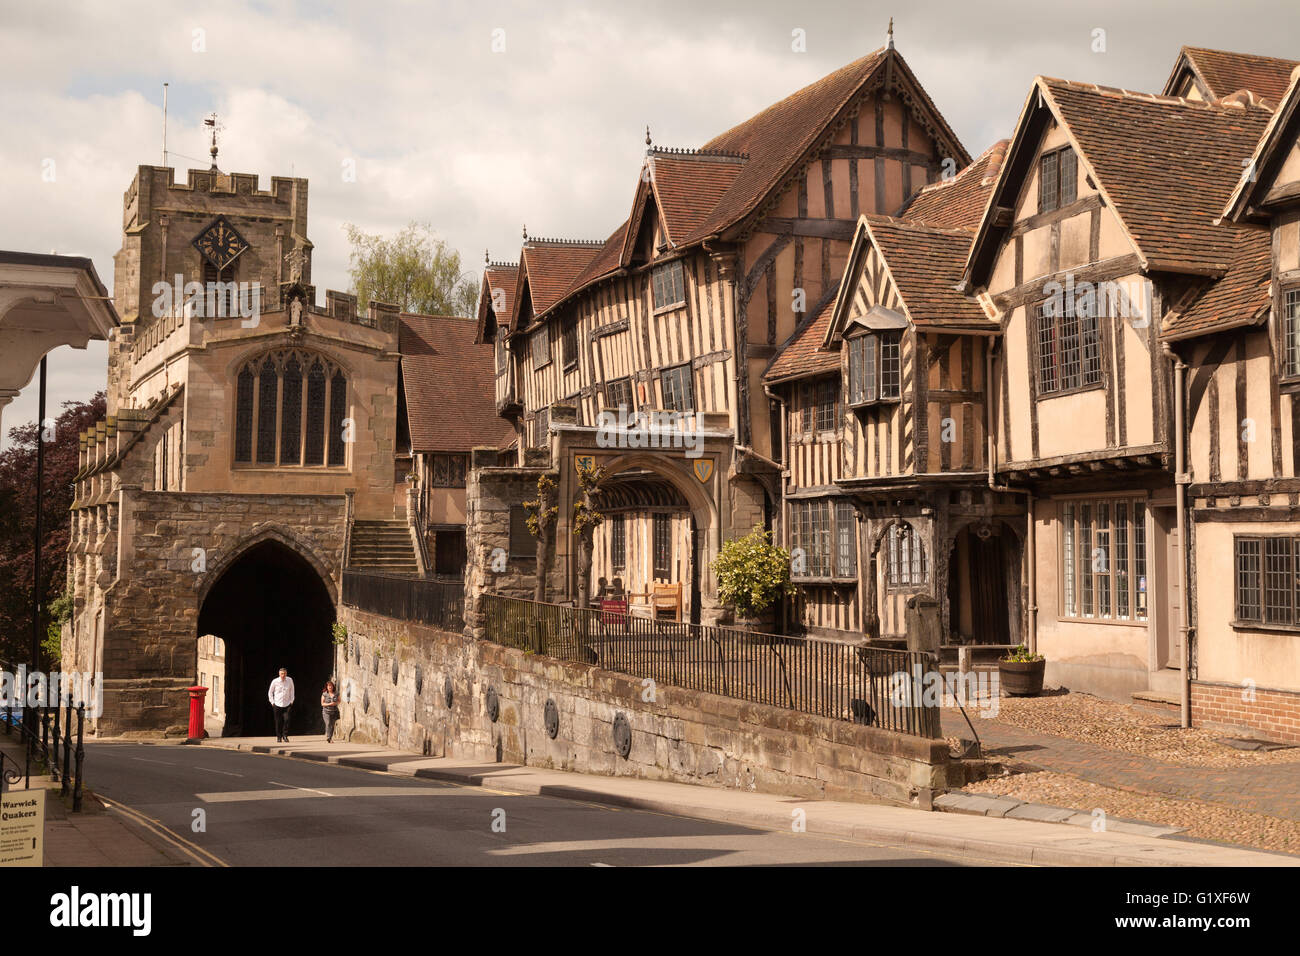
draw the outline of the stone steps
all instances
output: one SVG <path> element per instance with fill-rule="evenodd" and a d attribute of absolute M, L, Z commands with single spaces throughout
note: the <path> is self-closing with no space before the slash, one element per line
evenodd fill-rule
<path fill-rule="evenodd" d="M 418 574 L 418 565 L 408 527 L 404 520 L 359 519 L 354 521 L 348 560 L 348 566 L 355 569 L 407 574 Z"/>

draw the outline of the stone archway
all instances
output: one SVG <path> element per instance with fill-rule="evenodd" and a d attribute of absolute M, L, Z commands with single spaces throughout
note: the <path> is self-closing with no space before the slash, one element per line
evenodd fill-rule
<path fill-rule="evenodd" d="M 332 675 L 335 653 L 330 629 L 335 617 L 335 587 L 314 558 L 288 543 L 284 534 L 265 530 L 208 573 L 199 596 L 195 651 L 200 635 L 220 636 L 225 646 L 225 679 L 221 709 L 226 716 L 225 735 L 271 735 L 273 724 L 265 689 L 283 666 L 295 680 L 296 699 L 291 721 L 291 734 L 318 733 L 320 721 L 318 702 L 319 690 Z"/>
<path fill-rule="evenodd" d="M 681 459 L 682 465 L 654 453 L 632 452 L 607 457 L 598 455 L 597 462 L 603 468 L 608 481 L 630 474 L 644 473 L 650 478 L 664 483 L 674 492 L 689 514 L 689 561 L 687 577 L 682 583 L 684 590 L 684 605 L 690 609 L 690 619 L 697 623 L 717 623 L 723 611 L 718 602 L 712 564 L 722 544 L 717 506 L 708 490 L 713 483 L 700 481 L 691 473 L 694 467 L 693 460 Z"/>

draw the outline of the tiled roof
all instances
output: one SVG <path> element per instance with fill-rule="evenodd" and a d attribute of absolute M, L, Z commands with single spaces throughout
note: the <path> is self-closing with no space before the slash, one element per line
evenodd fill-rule
<path fill-rule="evenodd" d="M 1004 160 L 1009 140 L 1003 139 L 994 144 L 973 162 L 951 179 L 939 181 L 922 187 L 913 197 L 901 214 L 904 219 L 941 227 L 976 228 L 979 224 Z"/>
<path fill-rule="evenodd" d="M 1226 276 L 1212 284 L 1182 311 L 1168 315 L 1162 323 L 1161 334 L 1166 339 L 1176 340 L 1253 324 L 1270 304 L 1269 288 L 1272 274 L 1270 230 L 1265 227 L 1237 226 L 1225 224 L 1221 228 L 1231 235 L 1236 252 Z"/>
<path fill-rule="evenodd" d="M 626 220 L 608 238 L 575 279 L 566 293 L 566 297 L 589 284 L 617 271 L 619 267 L 619 259 L 627 224 Z"/>
<path fill-rule="evenodd" d="M 663 153 L 655 150 L 652 154 L 652 174 L 654 190 L 671 241 L 675 246 L 697 232 L 721 199 L 737 180 L 745 163 L 743 159 L 696 153 Z"/>
<path fill-rule="evenodd" d="M 1300 61 L 1186 46 L 1180 51 L 1195 71 L 1207 85 L 1215 98 L 1221 98 L 1243 89 L 1249 90 L 1274 104 L 1278 103 L 1287 87 L 1291 72 Z"/>
<path fill-rule="evenodd" d="M 737 226 L 760 206 L 872 77 L 882 70 L 913 91 L 917 106 L 933 115 L 941 137 L 949 140 L 939 147 L 966 162 L 970 160 L 963 147 L 898 53 L 881 49 L 865 56 L 807 86 L 709 141 L 701 151 L 650 150 L 655 162 L 655 190 L 674 246 L 690 245 Z M 558 264 L 540 261 L 540 257 L 523 255 L 533 295 L 536 316 L 591 283 L 617 271 L 627 229 L 636 227 L 625 222 L 609 240 L 575 269 L 571 260 Z M 553 291 L 562 286 L 563 296 Z"/>
<path fill-rule="evenodd" d="M 946 328 L 956 330 L 998 330 L 998 323 L 988 318 L 976 300 L 957 291 L 974 234 L 971 229 L 943 229 L 887 217 L 867 216 L 870 235 L 883 257 L 885 265 L 905 306 L 908 318 L 918 327 Z"/>
<path fill-rule="evenodd" d="M 602 249 L 602 243 L 591 241 L 529 238 L 525 241 L 521 254 L 521 261 L 516 288 L 521 290 L 525 279 L 528 283 L 534 315 L 540 315 L 559 302 L 585 268 Z M 512 308 L 512 327 L 517 313 L 519 294 Z"/>
<path fill-rule="evenodd" d="M 476 322 L 466 318 L 403 314 L 399 318 L 399 349 L 412 449 L 416 452 L 467 452 L 477 446 L 503 447 L 515 437 L 510 425 L 496 414 L 494 383 L 494 347 L 490 344 L 475 344 Z"/>
<path fill-rule="evenodd" d="M 1254 151 L 1249 168 L 1255 172 L 1255 177 L 1241 177 L 1223 212 L 1225 217 L 1239 220 L 1246 212 L 1247 208 L 1263 199 L 1276 181 L 1276 172 L 1296 147 L 1297 139 L 1300 134 L 1300 66 L 1293 70 L 1290 82 Z"/>
<path fill-rule="evenodd" d="M 866 55 L 783 99 L 709 141 L 704 148 L 744 154 L 749 157 L 740 175 L 698 231 L 701 237 L 725 229 L 751 212 L 795 162 L 815 141 L 827 125 L 886 60 L 886 50 L 880 49 Z"/>
<path fill-rule="evenodd" d="M 496 290 L 501 290 L 504 298 L 504 309 L 495 317 L 499 326 L 508 326 L 512 316 L 517 283 L 518 263 L 490 262 L 485 265 L 480 293 L 478 323 L 476 341 L 483 341 L 488 311 L 492 309 L 493 298 Z"/>
<path fill-rule="evenodd" d="M 831 299 L 817 316 L 795 335 L 791 342 L 778 354 L 764 375 L 764 381 L 771 382 L 823 373 L 840 371 L 840 355 L 838 351 L 826 350 L 821 347 L 834 310 L 835 300 Z"/>
<path fill-rule="evenodd" d="M 1153 269 L 1177 263 L 1195 263 L 1212 268 L 1226 269 L 1234 254 L 1233 234 L 1214 225 L 1272 113 L 1262 107 L 1216 105 L 1039 77 L 1039 87 L 1056 108 L 1082 150 L 1085 162 L 1096 171 L 1101 188 Z"/>

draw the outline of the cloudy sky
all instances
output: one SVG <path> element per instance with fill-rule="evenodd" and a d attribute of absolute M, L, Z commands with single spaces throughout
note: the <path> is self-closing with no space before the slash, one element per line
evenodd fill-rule
<path fill-rule="evenodd" d="M 892 14 L 897 46 L 973 156 L 1010 131 L 1036 73 L 1159 92 L 1183 43 L 1300 59 L 1300 6 L 1293 2 L 1101 0 L 1069 5 L 1001 0 L 890 3 L 661 0 L 651 3 L 342 2 L 334 3 L 31 2 L 0 1 L 0 249 L 90 255 L 109 289 L 120 236 L 122 195 L 139 164 L 161 163 L 161 84 L 170 83 L 168 147 L 177 170 L 208 165 L 202 118 L 216 110 L 223 125 L 219 165 L 226 171 L 305 176 L 311 183 L 309 222 L 317 289 L 347 289 L 346 221 L 373 232 L 394 232 L 411 219 L 427 221 L 477 269 L 487 248 L 495 258 L 515 258 L 525 222 L 533 235 L 603 239 L 628 213 L 649 124 L 656 145 L 695 146 L 800 87 L 882 45 Z M 50 407 L 104 387 L 104 345 L 60 350 L 50 356 Z M 3 428 L 36 418 L 35 383 L 4 411 Z M 1104 30 L 1105 52 L 1094 52 L 1096 30 Z M 795 31 L 803 31 L 805 51 L 793 50 Z M 342 174 L 347 163 L 356 165 L 355 183 Z M 53 159 L 54 182 L 41 178 Z"/>

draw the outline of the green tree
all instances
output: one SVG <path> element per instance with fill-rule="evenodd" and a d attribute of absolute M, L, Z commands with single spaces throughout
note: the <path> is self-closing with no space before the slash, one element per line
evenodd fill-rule
<path fill-rule="evenodd" d="M 371 300 L 398 305 L 404 312 L 438 315 L 471 317 L 477 312 L 478 280 L 476 273 L 462 271 L 460 255 L 435 234 L 428 223 L 412 222 L 392 237 L 365 233 L 353 224 L 345 224 L 344 228 L 352 248 L 349 269 L 353 293 L 357 296 L 359 310 L 364 311 Z"/>
<path fill-rule="evenodd" d="M 796 589 L 791 580 L 791 557 L 788 551 L 771 543 L 771 534 L 758 525 L 748 535 L 725 542 L 713 564 L 720 600 L 735 607 L 737 617 L 754 618 L 771 608 L 781 596 L 794 596 Z"/>

